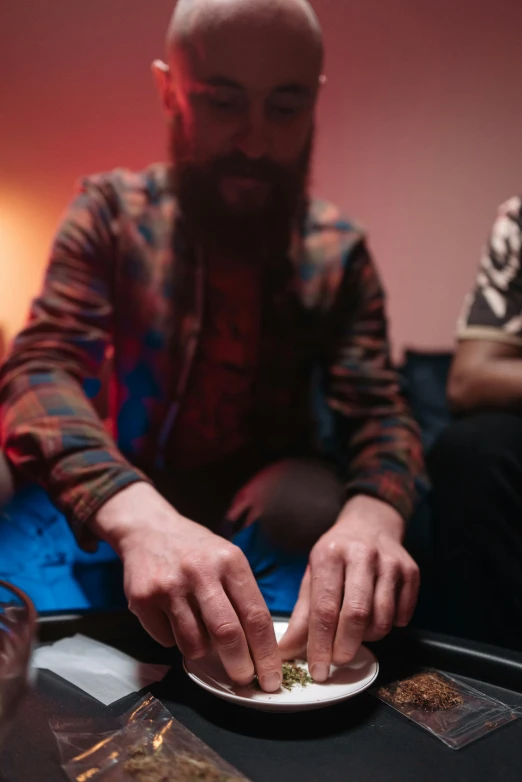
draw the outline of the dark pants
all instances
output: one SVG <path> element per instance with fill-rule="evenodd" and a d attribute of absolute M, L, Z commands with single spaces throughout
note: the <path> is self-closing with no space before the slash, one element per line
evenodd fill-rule
<path fill-rule="evenodd" d="M 190 518 L 205 524 L 233 540 L 245 553 L 269 608 L 275 613 L 289 613 L 293 609 L 312 545 L 334 522 L 341 504 L 342 486 L 327 464 L 309 460 L 290 459 L 265 466 L 268 460 L 243 454 L 206 470 L 192 471 L 175 470 L 175 479 L 162 480 L 158 487 L 175 507 Z M 79 549 L 63 516 L 39 487 L 28 485 L 14 495 L 11 483 L 2 484 L 2 456 L 0 452 L 0 497 L 8 500 L 0 509 L 0 575 L 26 591 L 40 611 L 92 609 L 116 610 L 125 606 L 121 567 L 115 553 L 105 544 L 101 544 L 96 555 L 87 554 Z M 241 511 L 236 522 L 227 521 L 228 510 L 238 491 Z"/>
<path fill-rule="evenodd" d="M 501 412 L 484 412 L 453 422 L 431 452 L 429 463 L 434 489 L 434 521 L 436 582 L 435 587 L 441 610 L 439 625 L 445 632 L 522 650 L 522 416 Z"/>
<path fill-rule="evenodd" d="M 291 553 L 308 553 L 319 538 L 334 524 L 341 510 L 343 498 L 343 486 L 333 467 L 319 459 L 289 458 L 269 463 L 260 456 L 242 454 L 205 469 L 191 470 L 172 469 L 175 480 L 158 479 L 157 484 L 164 497 L 183 515 L 230 538 L 255 521 L 271 544 Z"/>
<path fill-rule="evenodd" d="M 158 479 L 155 484 L 165 497 L 180 513 L 231 540 L 241 549 L 247 558 L 269 609 L 275 613 L 289 613 L 293 610 L 308 561 L 309 552 L 315 543 L 336 521 L 343 502 L 343 485 L 329 464 L 316 459 L 294 458 L 273 461 L 262 456 L 243 453 L 206 469 L 190 470 L 170 468 L 175 479 Z"/>

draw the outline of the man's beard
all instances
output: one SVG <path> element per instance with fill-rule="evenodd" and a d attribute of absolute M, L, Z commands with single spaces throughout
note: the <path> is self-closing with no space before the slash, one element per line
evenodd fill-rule
<path fill-rule="evenodd" d="M 266 159 L 252 160 L 239 151 L 202 163 L 194 161 L 191 146 L 180 120 L 175 120 L 172 126 L 171 139 L 172 186 L 180 206 L 189 241 L 200 244 L 206 251 L 267 265 L 288 252 L 294 226 L 304 218 L 308 199 L 308 183 L 313 147 L 313 131 L 302 154 L 294 164 L 283 166 Z M 248 177 L 260 180 L 269 185 L 268 194 L 261 204 L 244 203 L 234 206 L 226 202 L 220 190 L 220 185 L 225 177 Z"/>

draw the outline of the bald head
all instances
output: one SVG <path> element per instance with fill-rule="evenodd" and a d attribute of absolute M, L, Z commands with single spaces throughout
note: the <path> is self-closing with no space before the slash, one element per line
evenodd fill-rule
<path fill-rule="evenodd" d="M 265 243 L 268 236 L 287 237 L 291 220 L 304 201 L 313 144 L 315 112 L 323 65 L 323 46 L 321 28 L 307 0 L 178 0 L 168 32 L 168 63 L 154 63 L 154 71 L 163 101 L 171 121 L 171 146 L 177 189 L 185 215 L 195 215 L 194 225 L 207 227 L 210 235 L 218 224 L 220 237 L 240 235 L 246 237 L 248 246 Z M 273 244 L 283 244 L 279 237 Z"/>
<path fill-rule="evenodd" d="M 283 30 L 300 42 L 303 48 L 317 65 L 319 73 L 323 64 L 323 39 L 320 24 L 308 0 L 178 0 L 171 18 L 167 36 L 167 52 L 170 59 L 179 48 L 185 49 L 195 47 L 210 35 L 218 35 L 224 28 L 235 29 L 239 32 L 255 28 L 259 34 L 265 36 L 267 48 L 274 32 Z"/>

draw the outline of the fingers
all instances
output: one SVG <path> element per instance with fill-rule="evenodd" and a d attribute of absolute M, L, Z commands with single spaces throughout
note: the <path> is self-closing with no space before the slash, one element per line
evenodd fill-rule
<path fill-rule="evenodd" d="M 415 562 L 406 553 L 402 568 L 402 587 L 400 591 L 397 608 L 395 623 L 398 627 L 404 627 L 408 625 L 413 615 L 417 601 L 420 585 L 420 574 L 419 569 Z"/>
<path fill-rule="evenodd" d="M 199 660 L 211 651 L 211 641 L 208 633 L 199 615 L 199 611 L 191 606 L 189 600 L 182 598 L 170 600 L 168 615 L 170 619 L 171 628 L 178 647 L 183 655 L 189 660 Z"/>
<path fill-rule="evenodd" d="M 172 647 L 176 645 L 176 640 L 168 617 L 161 609 L 157 608 L 148 609 L 144 611 L 130 608 L 140 621 L 143 627 L 156 642 L 167 648 Z"/>
<path fill-rule="evenodd" d="M 144 628 L 157 642 L 166 647 L 177 645 L 181 652 L 189 659 L 198 659 L 210 651 L 210 642 L 204 626 L 183 592 L 182 586 L 172 578 L 163 582 L 150 578 L 144 578 L 142 573 L 139 581 L 137 580 L 126 588 L 129 598 L 129 608 L 139 619 Z"/>
<path fill-rule="evenodd" d="M 226 517 L 228 521 L 234 522 L 238 522 L 246 511 L 247 511 L 250 505 L 249 498 L 246 491 L 242 491 L 236 495 L 227 511 Z"/>
<path fill-rule="evenodd" d="M 360 544 L 351 547 L 347 569 L 343 603 L 339 619 L 333 652 L 333 660 L 335 664 L 342 665 L 351 661 L 355 656 L 362 642 L 372 615 L 374 600 L 375 579 L 377 562 L 377 551 Z"/>
<path fill-rule="evenodd" d="M 329 675 L 335 637 L 337 631 L 345 580 L 345 567 L 343 559 L 332 547 L 329 547 L 312 559 L 311 566 L 311 587 L 308 650 L 308 661 L 312 677 L 319 682 L 325 682 Z"/>
<path fill-rule="evenodd" d="M 136 613 L 151 636 L 167 647 L 176 644 L 188 659 L 198 659 L 214 648 L 231 680 L 241 685 L 250 684 L 256 671 L 261 685 L 266 691 L 276 691 L 282 683 L 282 664 L 271 617 L 246 558 L 239 548 L 211 536 L 206 547 L 198 537 L 196 542 L 200 547 L 196 555 L 191 549 L 174 570 L 161 554 L 153 553 L 152 564 L 161 563 L 163 570 L 134 566 L 139 561 L 128 557 L 126 567 L 126 590 L 129 600 L 129 607 Z"/>
<path fill-rule="evenodd" d="M 202 621 L 210 638 L 212 646 L 217 652 L 225 669 L 232 680 L 242 686 L 252 682 L 256 671 L 262 688 L 268 691 L 278 690 L 282 680 L 282 665 L 275 637 L 272 620 L 244 554 L 236 547 L 228 544 L 215 557 L 211 576 L 202 572 L 195 559 L 185 566 L 190 570 L 189 584 L 201 613 Z"/>
<path fill-rule="evenodd" d="M 230 678 L 239 685 L 246 685 L 253 680 L 255 672 L 254 664 L 249 649 L 246 637 L 236 612 L 230 602 L 221 585 L 216 584 L 211 592 L 196 594 L 200 608 L 203 621 L 210 638 L 212 646 L 217 652 L 226 671 Z"/>
<path fill-rule="evenodd" d="M 396 564 L 392 562 L 389 567 L 385 568 L 377 580 L 375 588 L 371 621 L 364 637 L 364 641 L 376 641 L 381 639 L 387 635 L 392 629 L 396 612 L 396 606 L 399 576 L 400 571 Z"/>
<path fill-rule="evenodd" d="M 282 665 L 281 656 L 276 640 L 272 618 L 246 559 L 243 566 L 238 565 L 234 573 L 229 575 L 225 581 L 225 587 L 231 602 L 236 611 L 240 624 L 243 629 L 252 660 L 261 686 L 265 691 L 274 692 L 280 688 L 282 681 Z"/>
<path fill-rule="evenodd" d="M 295 606 L 286 632 L 279 644 L 279 649 L 283 660 L 290 660 L 297 657 L 306 657 L 307 644 L 308 640 L 308 630 L 310 607 L 310 592 L 311 584 L 310 567 L 308 567 L 303 578 L 300 589 L 298 599 Z"/>

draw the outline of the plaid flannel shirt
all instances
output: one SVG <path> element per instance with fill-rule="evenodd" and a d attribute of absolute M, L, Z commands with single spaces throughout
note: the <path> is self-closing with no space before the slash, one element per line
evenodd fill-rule
<path fill-rule="evenodd" d="M 186 386 L 202 326 L 206 274 L 203 259 L 184 243 L 177 203 L 169 185 L 168 167 L 158 164 L 138 173 L 121 170 L 86 178 L 64 218 L 54 242 L 41 294 L 33 301 L 27 325 L 16 338 L 0 374 L 1 444 L 16 470 L 43 485 L 69 520 L 82 545 L 92 547 L 88 521 L 111 496 L 136 481 L 149 480 L 158 466 Z M 383 291 L 360 230 L 341 218 L 336 208 L 324 202 L 312 202 L 302 231 L 296 234 L 288 259 L 292 271 L 278 305 L 295 316 L 302 343 L 314 345 L 313 359 L 320 371 L 321 388 L 337 439 L 341 438 L 346 462 L 347 497 L 362 493 L 383 499 L 407 518 L 413 509 L 415 479 L 421 474 L 423 463 L 419 433 L 400 394 L 398 378 L 390 363 Z M 111 391 L 112 434 L 98 417 L 84 390 L 85 381 L 98 375 L 109 346 L 113 352 L 113 381 Z M 265 370 L 266 389 L 277 381 L 278 366 L 271 367 L 268 355 Z M 277 410 L 277 392 L 271 409 Z M 283 419 L 291 411 L 280 409 Z"/>

